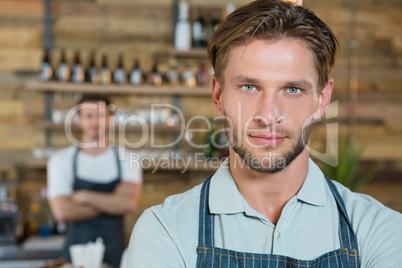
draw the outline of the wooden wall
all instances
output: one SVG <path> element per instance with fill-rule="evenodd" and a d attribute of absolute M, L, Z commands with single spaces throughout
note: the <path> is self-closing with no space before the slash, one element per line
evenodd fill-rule
<path fill-rule="evenodd" d="M 364 160 L 381 163 L 384 172 L 390 170 L 400 175 L 402 171 L 402 97 L 400 93 L 402 81 L 402 2 L 398 0 L 356 0 L 356 27 L 354 31 L 358 45 L 355 50 L 358 56 L 358 93 L 356 139 L 358 145 L 365 146 Z M 73 53 L 78 49 L 82 54 L 87 65 L 90 50 L 96 50 L 98 64 L 102 53 L 106 52 L 110 57 L 111 67 L 115 66 L 118 53 L 124 52 L 126 69 L 132 68 L 134 58 L 139 58 L 143 69 L 149 72 L 154 56 L 169 52 L 172 42 L 172 0 L 53 0 L 52 5 L 52 29 L 53 45 L 52 60 L 55 67 L 59 59 L 61 47 L 66 49 L 68 61 L 71 65 Z M 26 160 L 32 156 L 32 149 L 45 144 L 44 131 L 36 128 L 36 122 L 44 117 L 44 97 L 42 93 L 27 91 L 23 85 L 26 81 L 35 77 L 41 63 L 44 34 L 44 0 L 0 0 L 0 169 L 8 170 L 9 177 L 17 178 L 19 173 L 12 167 L 17 166 L 21 167 Z M 347 133 L 349 129 L 346 123 L 349 117 L 348 100 L 350 71 L 349 58 L 351 51 L 349 47 L 352 19 L 349 0 L 326 1 L 318 0 L 305 0 L 305 4 L 330 25 L 340 40 L 341 48 L 333 74 L 335 81 L 334 100 L 339 100 L 339 121 L 341 133 Z M 161 202 L 165 196 L 186 190 L 199 181 L 186 177 L 181 180 L 172 180 L 169 187 L 154 180 L 146 181 L 142 208 Z M 200 99 L 187 97 L 182 99 L 182 109 L 189 115 L 201 114 L 211 116 L 216 115 L 209 99 L 205 98 Z M 21 189 L 27 192 L 34 188 L 28 185 L 37 184 L 43 187 L 45 183 L 44 174 L 25 170 L 22 174 L 36 174 L 37 180 L 22 179 Z M 325 126 L 317 127 L 312 144 L 318 150 L 326 150 L 321 146 L 326 134 Z M 199 1 L 191 0 L 190 6 L 211 7 L 217 5 L 223 8 L 229 0 L 221 1 L 204 0 Z M 382 201 L 402 211 L 402 201 L 398 199 L 387 201 L 386 196 L 392 196 L 389 192 L 377 194 Z M 114 100 L 120 105 L 136 105 L 140 102 L 134 95 L 124 99 L 118 98 Z M 394 195 L 401 194 L 401 188 L 390 186 L 386 191 L 393 191 Z M 135 217 L 129 219 L 128 234 L 135 221 Z M 65 140 L 56 138 L 56 144 L 62 146 Z M 231 1 L 238 5 L 248 1 L 246 0 Z M 401 181 L 401 177 L 393 179 L 394 184 Z M 183 176 L 168 174 L 170 178 Z M 376 195 L 376 191 L 366 190 L 371 194 Z"/>

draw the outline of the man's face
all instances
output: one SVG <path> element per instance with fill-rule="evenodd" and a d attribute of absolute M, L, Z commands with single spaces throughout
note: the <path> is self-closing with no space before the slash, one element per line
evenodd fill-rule
<path fill-rule="evenodd" d="M 105 137 L 108 129 L 109 123 L 109 112 L 108 108 L 104 102 L 99 102 L 93 101 L 95 102 L 85 102 L 81 104 L 78 124 L 82 130 L 82 134 L 88 138 L 94 140 L 98 140 L 103 137 Z"/>
<path fill-rule="evenodd" d="M 275 42 L 255 40 L 245 46 L 234 47 L 230 52 L 227 66 L 224 72 L 224 90 L 215 78 L 213 78 L 213 98 L 217 110 L 228 117 L 225 127 L 232 148 L 246 163 L 253 170 L 264 173 L 272 173 L 280 171 L 287 166 L 303 152 L 309 140 L 311 128 L 307 126 L 311 119 L 320 117 L 329 101 L 332 89 L 332 80 L 319 95 L 317 87 L 318 76 L 310 50 L 304 47 L 301 42 L 294 39 L 285 39 Z"/>

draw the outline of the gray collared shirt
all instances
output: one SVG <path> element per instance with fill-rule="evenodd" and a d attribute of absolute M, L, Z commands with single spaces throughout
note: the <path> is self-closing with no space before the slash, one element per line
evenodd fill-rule
<path fill-rule="evenodd" d="M 226 162 L 218 169 L 211 179 L 209 202 L 210 210 L 215 216 L 215 246 L 237 251 L 270 254 L 277 254 L 305 260 L 314 259 L 325 253 L 339 248 L 338 223 L 338 211 L 336 203 L 322 172 L 313 161 L 309 160 L 308 174 L 299 192 L 286 203 L 276 227 L 265 217 L 250 207 L 238 190 Z M 131 237 L 128 258 L 128 267 L 195 267 L 197 258 L 199 203 L 201 184 L 184 193 L 168 197 L 163 204 L 147 209 L 136 223 Z M 337 188 L 345 203 L 347 211 L 358 240 L 360 254 L 363 267 L 402 267 L 402 214 L 387 208 L 374 199 L 366 195 L 355 193 L 335 182 Z"/>

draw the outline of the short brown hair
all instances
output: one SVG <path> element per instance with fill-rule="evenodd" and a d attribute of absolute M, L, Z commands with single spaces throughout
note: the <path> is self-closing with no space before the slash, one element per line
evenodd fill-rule
<path fill-rule="evenodd" d="M 111 101 L 110 100 L 107 96 L 99 94 L 84 94 L 78 102 L 77 105 L 80 105 L 86 102 L 104 102 L 110 113 L 113 114 L 110 110 Z M 78 110 L 78 114 L 80 111 L 81 110 Z"/>
<path fill-rule="evenodd" d="M 223 72 L 226 67 L 230 51 L 232 48 L 247 44 L 253 40 L 278 40 L 287 38 L 301 40 L 312 52 L 314 59 L 315 66 L 319 76 L 318 86 L 320 90 L 327 84 L 330 72 L 335 62 L 336 53 L 338 49 L 339 45 L 337 38 L 328 26 L 323 22 L 310 10 L 292 3 L 281 0 L 256 0 L 239 8 L 232 13 L 225 19 L 214 33 L 208 47 L 208 54 L 213 66 L 217 80 L 223 85 L 224 81 Z"/>

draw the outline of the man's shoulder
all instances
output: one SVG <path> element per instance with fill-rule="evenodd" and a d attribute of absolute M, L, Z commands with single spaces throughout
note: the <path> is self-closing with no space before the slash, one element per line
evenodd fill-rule
<path fill-rule="evenodd" d="M 66 147 L 56 151 L 56 152 L 53 153 L 49 159 L 49 163 L 57 164 L 58 163 L 67 161 L 71 159 L 72 159 L 73 156 L 76 149 L 76 147 L 71 145 L 71 146 Z"/>
<path fill-rule="evenodd" d="M 191 206 L 192 208 L 195 204 L 198 208 L 200 197 L 200 195 L 202 184 L 200 184 L 195 186 L 191 189 L 179 194 L 172 195 L 166 198 L 163 203 L 159 205 L 159 208 L 162 213 L 173 210 L 177 210 L 180 211 L 185 208 Z M 198 209 L 197 212 L 198 214 Z"/>
<path fill-rule="evenodd" d="M 335 181 L 333 181 L 338 191 L 344 202 L 351 221 L 352 221 L 353 225 L 365 223 L 363 224 L 390 224 L 402 221 L 402 214 L 392 209 L 387 207 L 380 202 L 374 198 L 366 194 L 354 192 L 353 193 L 350 189 Z"/>
<path fill-rule="evenodd" d="M 357 238 L 359 249 L 359 254 L 361 257 L 362 267 L 370 266 L 371 267 L 400 267 L 402 261 L 400 253 L 402 249 L 402 245 L 400 241 L 402 240 L 402 214 L 385 206 L 371 196 L 365 194 L 352 192 L 347 188 L 336 182 L 334 182 L 345 204 L 347 212 Z"/>
<path fill-rule="evenodd" d="M 144 216 L 147 215 L 152 214 L 158 218 L 162 218 L 166 221 L 173 220 L 182 217 L 188 217 L 194 214 L 198 214 L 200 195 L 202 184 L 200 184 L 195 186 L 191 189 L 185 192 L 178 194 L 172 195 L 166 198 L 163 203 L 149 208 L 144 212 Z"/>

